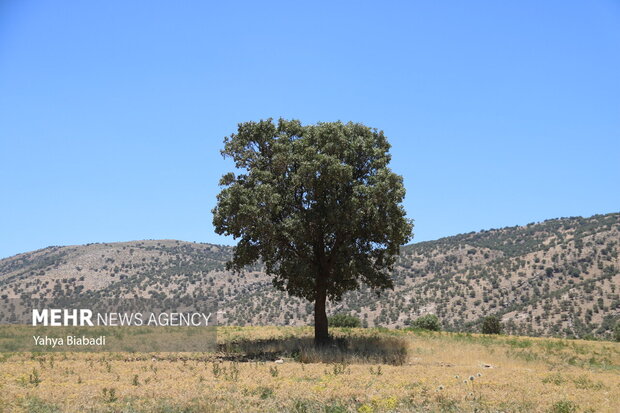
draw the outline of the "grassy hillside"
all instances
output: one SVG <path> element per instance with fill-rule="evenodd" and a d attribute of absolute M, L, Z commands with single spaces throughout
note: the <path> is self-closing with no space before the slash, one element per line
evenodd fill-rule
<path fill-rule="evenodd" d="M 620 344 L 604 342 L 394 330 L 358 329 L 335 329 L 335 335 L 347 345 L 317 351 L 304 344 L 311 341 L 311 327 L 221 327 L 219 331 L 220 352 L 195 354 L 155 353 L 118 353 L 6 354 L 0 357 L 0 411 L 13 412 L 238 412 L 464 412 L 616 412 L 620 402 Z M 390 354 L 398 354 L 387 363 L 382 357 Z M 248 354 L 252 350 L 259 350 L 260 354 Z"/>
<path fill-rule="evenodd" d="M 502 317 L 508 333 L 578 337 L 593 336 L 608 337 L 612 325 L 620 316 L 620 265 L 618 255 L 620 236 L 620 213 L 583 218 L 563 218 L 521 226 L 463 234 L 404 247 L 394 273 L 395 290 L 382 293 L 380 297 L 365 288 L 347 295 L 343 302 L 330 304 L 330 312 L 347 312 L 360 316 L 365 326 L 405 327 L 417 316 L 430 312 L 440 316 L 445 329 L 456 331 L 477 331 L 482 316 L 496 314 Z M 218 297 L 221 323 L 236 325 L 306 325 L 312 322 L 312 304 L 276 291 L 258 265 L 241 275 L 234 275 L 226 271 L 224 265 L 231 253 L 231 247 L 167 240 L 155 240 L 47 248 L 0 260 L 0 305 L 11 297 L 31 298 L 40 296 L 71 297 L 78 293 L 98 298 L 144 296 L 177 300 L 186 295 L 203 294 Z"/>

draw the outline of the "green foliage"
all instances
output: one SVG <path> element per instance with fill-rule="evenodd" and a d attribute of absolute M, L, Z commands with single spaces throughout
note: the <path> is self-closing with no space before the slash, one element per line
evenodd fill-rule
<path fill-rule="evenodd" d="M 230 235 L 240 239 L 226 268 L 239 272 L 245 267 L 261 261 L 276 287 L 292 295 L 315 302 L 315 327 L 320 324 L 323 329 L 315 331 L 322 341 L 327 339 L 327 319 L 324 306 L 326 298 L 339 301 L 345 292 L 357 289 L 361 283 L 378 290 L 393 288 L 391 274 L 401 246 L 410 239 L 413 225 L 406 217 L 402 204 L 405 194 L 402 177 L 392 172 L 388 166 L 391 159 L 388 142 L 383 133 L 360 124 L 335 122 L 304 126 L 298 121 L 279 120 L 277 124 L 270 120 L 239 124 L 237 133 L 226 138 L 222 154 L 232 159 L 240 174 L 226 173 L 219 182 L 223 189 L 217 197 L 217 204 L 213 211 L 213 224 L 218 234 Z"/>
<path fill-rule="evenodd" d="M 481 330 L 483 334 L 501 334 L 503 328 L 501 320 L 498 316 L 492 315 L 484 318 L 482 325 Z"/>
<path fill-rule="evenodd" d="M 413 327 L 416 328 L 432 331 L 441 331 L 441 325 L 437 316 L 433 314 L 427 314 L 420 317 L 415 320 L 412 324 Z"/>
<path fill-rule="evenodd" d="M 258 388 L 258 392 L 259 394 L 261 399 L 266 399 L 272 397 L 274 393 L 273 389 L 269 387 L 265 386 L 261 386 Z"/>
<path fill-rule="evenodd" d="M 346 314 L 337 314 L 328 318 L 329 326 L 334 327 L 351 327 L 349 328 L 361 327 L 361 323 L 360 319 L 354 316 Z"/>
<path fill-rule="evenodd" d="M 401 177 L 391 172 L 387 165 L 391 158 L 388 152 L 390 146 L 382 133 L 360 124 L 324 123 L 303 127 L 300 122 L 280 119 L 276 126 L 271 119 L 266 121 L 241 123 L 237 133 L 226 138 L 223 155 L 233 159 L 236 167 L 244 172 L 237 176 L 233 173 L 225 174 L 219 182 L 224 188 L 218 196 L 213 221 L 217 233 L 240 238 L 228 267 L 238 271 L 262 258 L 267 273 L 273 276 L 275 285 L 295 296 L 315 300 L 317 279 L 322 274 L 330 298 L 339 299 L 345 291 L 357 289 L 360 281 L 380 289 L 392 286 L 389 272 L 402 245 L 410 239 L 412 224 L 406 217 L 402 202 L 405 192 Z"/>
<path fill-rule="evenodd" d="M 350 374 L 350 368 L 348 368 L 349 365 L 345 362 L 347 361 L 341 361 L 343 362 L 336 363 L 331 367 L 333 367 L 332 371 L 333 375 Z"/>
<path fill-rule="evenodd" d="M 33 370 L 31 374 L 29 376 L 29 383 L 35 385 L 33 386 L 37 386 L 42 382 L 42 378 L 41 380 L 38 370 L 35 368 L 33 368 Z"/>
<path fill-rule="evenodd" d="M 103 387 L 102 392 L 104 402 L 108 403 L 112 403 L 118 400 L 118 397 L 116 393 L 116 389 L 114 388 L 107 388 Z"/>
<path fill-rule="evenodd" d="M 620 342 L 620 320 L 618 321 L 617 321 L 614 329 L 613 336 L 614 340 Z"/>
<path fill-rule="evenodd" d="M 559 386 L 563 385 L 566 381 L 564 377 L 559 373 L 554 373 L 542 379 L 542 382 L 546 384 L 549 383 L 555 384 L 555 385 Z"/>
<path fill-rule="evenodd" d="M 577 406 L 574 402 L 567 400 L 562 400 L 553 404 L 551 408 L 549 409 L 549 413 L 573 413 L 578 411 Z"/>
<path fill-rule="evenodd" d="M 50 403 L 38 397 L 29 395 L 25 397 L 25 398 L 18 402 L 24 409 L 26 411 L 30 413 L 61 413 L 62 411 L 60 407 L 55 404 Z"/>

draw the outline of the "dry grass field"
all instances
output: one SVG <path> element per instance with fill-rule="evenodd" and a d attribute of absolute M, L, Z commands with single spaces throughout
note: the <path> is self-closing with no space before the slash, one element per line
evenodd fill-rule
<path fill-rule="evenodd" d="M 368 329 L 332 329 L 338 343 L 318 352 L 311 347 L 311 328 L 281 327 L 220 327 L 218 331 L 219 352 L 213 353 L 0 353 L 0 412 L 7 412 L 399 412 L 620 412 L 620 344 L 607 342 Z"/>

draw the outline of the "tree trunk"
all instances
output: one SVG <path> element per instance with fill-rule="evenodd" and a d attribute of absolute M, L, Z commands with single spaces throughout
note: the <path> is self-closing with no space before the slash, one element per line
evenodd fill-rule
<path fill-rule="evenodd" d="M 328 322 L 326 312 L 326 288 L 323 280 L 319 279 L 317 285 L 315 303 L 315 345 L 324 345 L 329 341 L 328 328 Z"/>

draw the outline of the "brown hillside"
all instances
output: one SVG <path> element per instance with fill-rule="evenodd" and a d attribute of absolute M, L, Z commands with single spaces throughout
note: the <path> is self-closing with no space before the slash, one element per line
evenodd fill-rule
<path fill-rule="evenodd" d="M 501 315 L 508 333 L 570 336 L 607 335 L 620 313 L 620 277 L 618 255 L 620 236 L 620 213 L 584 218 L 563 218 L 527 225 L 459 235 L 403 247 L 394 276 L 395 288 L 378 296 L 367 289 L 349 293 L 341 303 L 332 303 L 330 311 L 356 314 L 368 326 L 402 327 L 421 314 L 436 313 L 447 330 L 478 330 L 481 317 L 492 314 Z M 98 298 L 142 296 L 177 299 L 185 295 L 202 294 L 219 297 L 220 323 L 298 325 L 311 323 L 311 304 L 276 291 L 259 265 L 240 275 L 233 275 L 223 267 L 232 251 L 231 247 L 169 240 L 153 240 L 46 248 L 0 260 L 0 297 L 5 303 L 8 298 L 70 297 L 80 294 Z"/>

